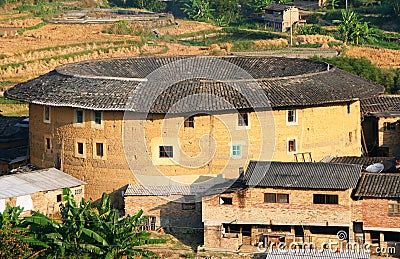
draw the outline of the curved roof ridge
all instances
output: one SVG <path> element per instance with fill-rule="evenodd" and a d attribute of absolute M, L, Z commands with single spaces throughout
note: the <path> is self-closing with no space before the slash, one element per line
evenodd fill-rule
<path fill-rule="evenodd" d="M 164 89 L 160 89 L 166 84 L 158 83 L 161 77 L 148 84 L 142 79 L 159 67 L 187 57 L 157 57 L 110 59 L 99 61 L 76 63 L 65 65 L 29 81 L 18 84 L 4 93 L 7 98 L 42 105 L 71 107 L 97 110 L 124 111 L 128 110 L 141 111 L 141 96 L 131 97 L 136 94 L 142 94 L 150 97 L 159 90 L 160 94 L 152 104 L 150 113 L 169 113 L 171 107 L 181 101 L 180 108 L 172 113 L 213 112 L 229 111 L 233 109 L 270 108 L 281 109 L 285 107 L 312 107 L 346 102 L 373 97 L 383 92 L 383 86 L 332 66 L 328 71 L 326 63 L 302 59 L 293 59 L 278 57 L 223 57 L 224 61 L 229 62 L 253 76 L 258 85 L 248 84 L 251 80 L 229 71 L 224 75 L 223 80 L 200 80 L 196 78 L 189 80 L 179 81 L 180 76 L 176 76 L 177 83 L 173 83 Z M 258 94 L 248 95 L 254 99 L 249 100 L 243 96 L 246 91 L 256 93 L 256 87 L 264 92 L 269 102 L 269 106 L 255 107 L 251 106 L 252 101 L 260 101 Z M 199 95 L 203 95 L 201 105 L 185 104 L 181 102 L 186 97 Z M 223 106 L 205 95 L 223 97 L 230 105 Z M 186 71 L 184 66 L 177 67 L 177 71 Z M 215 57 L 201 57 L 206 61 Z M 168 78 L 167 82 L 173 82 L 174 78 Z M 165 76 L 174 76 L 174 71 Z M 202 67 L 203 71 L 207 72 L 207 68 Z M 229 69 L 229 63 L 225 69 Z M 187 98 L 187 102 L 193 99 Z M 64 73 L 66 68 L 68 73 Z"/>

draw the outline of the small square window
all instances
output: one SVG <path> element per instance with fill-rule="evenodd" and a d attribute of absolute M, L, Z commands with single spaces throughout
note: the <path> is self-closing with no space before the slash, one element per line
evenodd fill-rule
<path fill-rule="evenodd" d="M 74 122 L 79 123 L 83 123 L 83 110 L 77 110 L 76 113 L 76 121 Z"/>
<path fill-rule="evenodd" d="M 235 157 L 238 158 L 242 156 L 242 146 L 239 144 L 233 144 L 232 146 L 231 153 L 231 157 Z"/>
<path fill-rule="evenodd" d="M 50 107 L 46 106 L 44 108 L 44 122 L 45 122 L 49 123 L 50 121 Z"/>
<path fill-rule="evenodd" d="M 396 123 L 384 122 L 383 127 L 384 125 L 384 131 L 387 131 L 396 130 Z"/>
<path fill-rule="evenodd" d="M 313 203 L 316 204 L 338 204 L 338 195 L 319 194 L 318 194 L 314 194 L 313 197 Z"/>
<path fill-rule="evenodd" d="M 289 123 L 293 123 L 297 122 L 296 114 L 296 110 L 292 109 L 293 110 L 288 110 L 287 113 L 287 122 Z"/>
<path fill-rule="evenodd" d="M 172 159 L 173 155 L 173 146 L 159 146 L 159 157 L 162 158 L 166 158 L 171 157 Z"/>
<path fill-rule="evenodd" d="M 51 143 L 50 138 L 47 138 L 45 139 L 46 143 L 46 150 L 50 150 L 51 148 Z"/>
<path fill-rule="evenodd" d="M 184 127 L 186 128 L 191 127 L 189 128 L 194 128 L 194 116 L 191 116 L 187 118 L 184 120 Z"/>
<path fill-rule="evenodd" d="M 276 194 L 274 193 L 264 193 L 264 202 L 267 203 L 276 203 Z"/>
<path fill-rule="evenodd" d="M 84 189 L 76 189 L 74 193 L 76 194 L 74 195 L 78 195 L 82 194 L 83 190 Z"/>
<path fill-rule="evenodd" d="M 264 193 L 264 202 L 267 203 L 289 203 L 289 194 L 285 194 L 269 193 Z"/>
<path fill-rule="evenodd" d="M 247 126 L 249 125 L 248 114 L 249 113 L 244 113 L 242 112 L 238 114 L 238 126 Z"/>
<path fill-rule="evenodd" d="M 95 124 L 100 124 L 98 125 L 102 124 L 102 113 L 99 111 L 94 111 L 94 120 Z"/>
<path fill-rule="evenodd" d="M 104 149 L 103 143 L 96 143 L 96 156 L 101 157 L 105 156 L 104 155 L 104 151 L 103 147 Z"/>
<path fill-rule="evenodd" d="M 223 205 L 230 205 L 234 204 L 232 202 L 232 198 L 230 197 L 220 197 L 220 204 Z"/>
<path fill-rule="evenodd" d="M 58 202 L 62 202 L 63 198 L 62 200 L 62 194 L 58 194 L 56 197 L 56 201 Z"/>
<path fill-rule="evenodd" d="M 277 194 L 277 199 L 278 203 L 289 203 L 289 194 Z"/>
<path fill-rule="evenodd" d="M 182 210 L 195 210 L 196 208 L 196 203 L 182 203 Z"/>
<path fill-rule="evenodd" d="M 288 152 L 296 152 L 296 140 L 294 139 L 290 139 L 292 140 L 288 140 Z"/>
<path fill-rule="evenodd" d="M 390 200 L 388 206 L 388 215 L 391 216 L 400 216 L 400 202 L 398 201 Z"/>
<path fill-rule="evenodd" d="M 85 154 L 84 153 L 84 143 L 80 142 L 78 142 L 77 145 L 77 153 L 81 155 Z"/>

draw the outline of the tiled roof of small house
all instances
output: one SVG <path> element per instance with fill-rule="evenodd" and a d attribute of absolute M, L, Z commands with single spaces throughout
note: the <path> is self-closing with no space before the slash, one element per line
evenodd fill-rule
<path fill-rule="evenodd" d="M 271 3 L 263 9 L 266 9 L 264 10 L 280 11 L 284 11 L 292 7 L 293 7 L 293 6 L 282 4 L 273 2 Z"/>
<path fill-rule="evenodd" d="M 294 188 L 307 189 L 328 189 L 337 190 L 355 188 L 361 173 L 361 165 L 340 164 L 317 162 L 280 162 L 258 161 L 250 161 L 244 177 L 247 186 L 262 187 Z"/>
<path fill-rule="evenodd" d="M 363 172 L 364 171 L 365 171 L 367 167 L 376 163 L 380 163 L 384 165 L 383 173 L 384 172 L 398 172 L 400 171 L 396 169 L 396 158 L 394 157 L 366 157 L 348 156 L 345 156 L 341 157 L 336 157 L 324 158 L 323 162 L 332 163 L 353 164 L 362 165 Z"/>
<path fill-rule="evenodd" d="M 383 161 L 393 159 L 392 157 L 366 157 L 348 156 L 344 156 L 342 157 L 335 157 L 331 158 L 329 162 L 332 163 L 352 164 L 356 164 L 366 166 L 376 163 L 380 163 Z"/>
<path fill-rule="evenodd" d="M 362 114 L 371 114 L 377 116 L 400 116 L 400 95 L 381 95 L 374 97 L 361 100 L 361 110 Z"/>
<path fill-rule="evenodd" d="M 137 184 L 138 185 L 129 184 L 123 196 L 160 196 L 183 195 L 196 195 L 205 192 L 211 186 L 201 185 L 175 185 L 145 186 Z"/>
<path fill-rule="evenodd" d="M 0 177 L 0 199 L 8 198 L 26 195 L 38 192 L 54 190 L 73 187 L 87 184 L 86 183 L 55 168 L 48 168 L 32 171 L 17 170 L 17 173 L 6 175 Z"/>
<path fill-rule="evenodd" d="M 400 173 L 363 173 L 355 193 L 355 197 L 364 197 L 385 198 L 400 198 Z"/>
<path fill-rule="evenodd" d="M 158 113 L 168 113 L 209 112 L 238 109 L 257 108 L 266 108 L 281 109 L 289 107 L 299 107 L 316 106 L 353 101 L 357 99 L 369 98 L 383 92 L 383 87 L 377 84 L 334 67 L 330 67 L 326 63 L 303 59 L 293 59 L 277 57 L 205 57 L 197 58 L 193 63 L 199 62 L 199 69 L 212 74 L 216 68 L 211 65 L 216 59 L 228 65 L 219 65 L 219 72 L 226 80 L 195 79 L 185 80 L 179 80 L 162 92 L 158 92 L 164 79 L 170 81 L 177 77 L 177 71 L 190 72 L 194 64 L 186 61 L 190 57 L 162 57 L 126 58 L 91 61 L 66 65 L 60 67 L 44 75 L 24 83 L 19 84 L 4 93 L 7 98 L 23 101 L 35 104 L 81 108 L 95 110 L 109 110 L 145 112 Z M 165 65 L 174 66 L 173 72 L 164 74 L 151 84 L 147 82 L 145 77 L 154 76 L 154 71 Z M 232 64 L 240 70 L 244 71 L 254 78 L 258 86 L 254 86 L 253 79 L 244 79 L 231 69 Z M 268 99 L 269 103 L 254 90 L 260 89 Z M 226 101 L 218 101 L 219 97 Z"/>

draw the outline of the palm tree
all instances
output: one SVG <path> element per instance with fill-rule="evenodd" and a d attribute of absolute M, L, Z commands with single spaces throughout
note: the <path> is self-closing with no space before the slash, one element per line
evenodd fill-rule
<path fill-rule="evenodd" d="M 358 17 L 356 13 L 354 11 L 350 10 L 343 10 L 341 11 L 342 15 L 342 19 L 339 23 L 339 31 L 342 37 L 343 43 L 347 43 L 351 37 L 352 33 L 353 33 L 357 23 L 359 23 Z"/>
<path fill-rule="evenodd" d="M 375 30 L 372 28 L 370 28 L 368 22 L 363 22 L 357 15 L 354 11 L 350 10 L 342 10 L 342 19 L 339 23 L 339 30 L 342 37 L 342 40 L 346 43 L 350 42 L 357 45 L 360 43 L 360 40 L 367 40 L 372 41 L 375 37 Z"/>
<path fill-rule="evenodd" d="M 92 204 L 82 199 L 78 207 L 76 203 L 74 197 L 69 189 L 63 189 L 63 195 L 65 203 L 62 207 L 61 214 L 61 223 L 38 212 L 34 212 L 32 216 L 24 218 L 24 221 L 31 237 L 24 239 L 37 249 L 37 254 L 43 255 L 52 258 L 64 257 L 76 258 L 81 257 L 120 258 L 126 255 L 132 256 L 136 255 L 151 254 L 151 252 L 137 248 L 137 246 L 150 242 L 155 243 L 163 242 L 165 240 L 157 240 L 149 239 L 149 233 L 140 230 L 139 227 L 147 218 L 142 217 L 143 211 L 139 211 L 136 215 L 119 218 L 119 212 L 111 207 L 110 197 L 104 193 L 100 204 L 97 208 L 93 208 Z"/>

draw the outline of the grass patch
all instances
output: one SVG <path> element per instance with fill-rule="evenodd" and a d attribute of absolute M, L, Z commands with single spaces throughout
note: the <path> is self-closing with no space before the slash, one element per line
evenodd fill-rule
<path fill-rule="evenodd" d="M 24 104 L 26 103 L 14 100 L 8 99 L 3 96 L 0 96 L 0 104 Z"/>
<path fill-rule="evenodd" d="M 349 57 L 343 56 L 345 57 L 339 56 L 340 57 L 327 58 L 323 58 L 313 57 L 312 59 L 329 63 L 339 68 L 367 79 L 378 83 L 384 86 L 387 93 L 398 93 L 400 86 L 400 69 L 392 69 L 380 68 L 373 64 L 367 59 L 363 57 L 359 58 Z"/>
<path fill-rule="evenodd" d="M 18 30 L 19 35 L 20 34 L 22 34 L 26 31 L 39 29 L 40 28 L 47 24 L 47 22 L 43 22 L 45 21 L 42 22 L 37 24 L 36 25 L 25 28 Z"/>
<path fill-rule="evenodd" d="M 203 37 L 202 39 L 186 40 L 179 40 L 178 42 L 185 45 L 196 46 L 208 46 L 212 44 L 219 44 L 227 42 L 232 42 L 234 45 L 232 49 L 234 51 L 248 50 L 253 48 L 253 41 L 258 40 L 274 39 L 279 38 L 283 38 L 282 36 L 275 33 L 264 31 L 255 31 L 251 30 L 239 29 L 236 27 L 227 27 L 229 28 L 224 28 L 220 31 L 214 31 L 211 33 L 217 33 L 216 37 Z M 187 37 L 191 37 L 198 36 L 200 35 L 184 35 Z M 199 34 L 202 35 L 208 35 L 206 34 Z"/>

